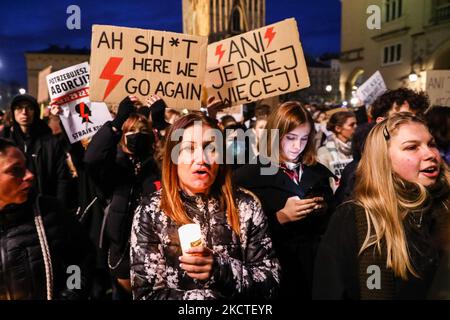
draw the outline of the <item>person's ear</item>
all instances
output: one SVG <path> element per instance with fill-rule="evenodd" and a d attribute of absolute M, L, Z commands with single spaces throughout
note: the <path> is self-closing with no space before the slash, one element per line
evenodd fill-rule
<path fill-rule="evenodd" d="M 377 123 L 378 123 L 382 122 L 385 118 L 386 117 L 377 117 L 376 122 Z"/>

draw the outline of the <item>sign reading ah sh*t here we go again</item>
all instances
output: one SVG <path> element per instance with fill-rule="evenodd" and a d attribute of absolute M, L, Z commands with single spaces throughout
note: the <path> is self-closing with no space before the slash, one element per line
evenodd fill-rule
<path fill-rule="evenodd" d="M 208 95 L 216 98 L 231 106 L 243 104 L 309 87 L 310 83 L 297 26 L 295 19 L 291 18 L 280 22 L 208 45 L 207 70 L 205 77 L 205 85 Z"/>
<path fill-rule="evenodd" d="M 151 94 L 155 94 L 162 98 L 170 108 L 181 109 L 199 109 L 201 105 L 201 94 L 206 65 L 206 59 L 207 37 L 195 36 L 170 32 L 102 25 L 93 25 L 92 29 L 91 52 L 91 100 L 117 104 L 126 96 L 135 95 L 142 101 Z"/>

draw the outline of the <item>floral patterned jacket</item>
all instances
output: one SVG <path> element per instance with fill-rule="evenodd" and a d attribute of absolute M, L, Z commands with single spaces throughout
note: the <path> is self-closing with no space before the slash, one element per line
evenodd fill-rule
<path fill-rule="evenodd" d="M 161 191 L 157 191 L 144 199 L 142 203 L 136 210 L 132 229 L 131 242 L 131 280 L 134 299 L 162 299 L 193 300 L 235 298 L 271 299 L 276 296 L 279 286 L 280 267 L 272 246 L 272 241 L 268 234 L 267 221 L 257 197 L 244 189 L 238 189 L 235 194 L 240 217 L 240 236 L 233 232 L 227 221 L 225 212 L 219 209 L 219 201 L 213 197 L 197 196 L 188 196 L 182 192 L 181 196 L 188 214 L 194 222 L 201 226 L 203 243 L 214 251 L 213 275 L 208 281 L 203 282 L 190 278 L 180 266 L 178 257 L 182 254 L 177 230 L 179 226 L 160 210 Z"/>

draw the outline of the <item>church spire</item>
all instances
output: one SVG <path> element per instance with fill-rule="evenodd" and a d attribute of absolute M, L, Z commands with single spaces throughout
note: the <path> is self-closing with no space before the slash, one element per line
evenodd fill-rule
<path fill-rule="evenodd" d="M 265 25 L 265 0 L 183 0 L 183 32 L 190 34 L 208 36 L 210 42 L 218 41 L 227 37 L 262 27 Z"/>

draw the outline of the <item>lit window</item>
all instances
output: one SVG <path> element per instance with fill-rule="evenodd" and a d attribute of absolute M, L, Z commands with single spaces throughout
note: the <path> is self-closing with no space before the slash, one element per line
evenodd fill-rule
<path fill-rule="evenodd" d="M 383 65 L 387 65 L 397 63 L 401 61 L 402 59 L 402 45 L 400 44 L 395 44 L 397 45 L 392 45 L 384 47 L 382 53 L 383 53 L 382 62 Z"/>

